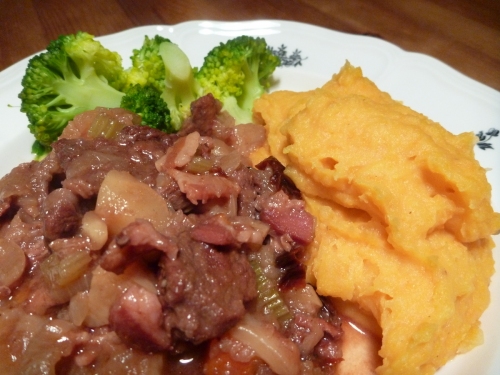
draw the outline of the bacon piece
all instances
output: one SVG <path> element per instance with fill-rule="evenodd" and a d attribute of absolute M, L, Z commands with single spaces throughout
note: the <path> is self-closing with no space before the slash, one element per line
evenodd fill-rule
<path fill-rule="evenodd" d="M 291 238 L 301 244 L 307 244 L 313 241 L 315 220 L 314 217 L 305 210 L 304 202 L 300 200 L 291 199 L 281 190 L 268 198 L 264 204 L 260 216 L 261 220 L 267 223 L 279 234 L 289 234 Z"/>
<path fill-rule="evenodd" d="M 194 227 L 191 232 L 191 236 L 194 240 L 220 246 L 229 245 L 238 245 L 235 228 L 231 224 L 225 215 L 210 216 L 207 221 L 199 224 Z"/>
<path fill-rule="evenodd" d="M 223 177 L 212 175 L 195 175 L 177 170 L 173 169 L 170 169 L 166 172 L 175 179 L 180 189 L 193 204 L 198 204 L 199 201 L 206 203 L 209 199 L 218 198 L 227 198 L 233 195 L 237 195 L 240 191 L 240 187 L 235 183 Z"/>
<path fill-rule="evenodd" d="M 191 232 L 191 237 L 196 240 L 214 245 L 232 245 L 238 247 L 243 243 L 247 243 L 261 245 L 269 231 L 268 225 L 259 221 L 246 217 L 237 217 L 231 218 L 222 214 L 210 216 L 194 227 Z"/>
<path fill-rule="evenodd" d="M 172 260 L 165 256 L 160 259 L 158 284 L 160 288 L 159 297 L 164 309 L 165 319 L 164 324 L 167 331 L 175 332 L 175 338 L 198 344 L 204 341 L 220 336 L 234 325 L 246 312 L 245 304 L 257 296 L 255 274 L 245 254 L 237 251 L 220 251 L 212 246 L 193 240 L 187 232 L 181 232 L 176 239 L 179 247 L 179 252 L 176 259 Z"/>

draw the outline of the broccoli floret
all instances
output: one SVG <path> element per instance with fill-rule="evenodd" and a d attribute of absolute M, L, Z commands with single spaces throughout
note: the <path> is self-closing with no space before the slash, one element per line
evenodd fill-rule
<path fill-rule="evenodd" d="M 126 91 L 126 95 L 122 98 L 121 107 L 129 110 L 141 116 L 142 121 L 142 125 L 147 125 L 154 128 L 170 133 L 174 131 L 171 125 L 170 116 L 170 112 L 166 102 L 161 97 L 162 92 L 157 89 L 154 85 L 148 85 L 142 86 L 139 84 L 135 84 Z"/>
<path fill-rule="evenodd" d="M 36 138 L 36 143 L 33 150 L 40 153 L 49 148 L 51 143 L 55 141 L 69 121 L 82 112 L 93 109 L 99 106 L 106 107 L 119 107 L 124 94 L 121 90 L 124 86 L 126 77 L 121 58 L 118 54 L 105 48 L 89 34 L 84 32 L 79 32 L 71 35 L 64 35 L 48 44 L 47 51 L 33 57 L 29 62 L 24 76 L 22 80 L 22 90 L 19 96 L 21 100 L 21 111 L 27 114 L 29 122 L 29 128 Z"/>
<path fill-rule="evenodd" d="M 185 53 L 175 44 L 168 39 L 157 35 L 152 38 L 146 36 L 141 48 L 133 51 L 132 59 L 132 67 L 127 71 L 128 75 L 127 86 L 138 85 L 144 86 L 147 85 L 153 86 L 161 92 L 161 96 L 168 106 L 170 113 L 170 131 L 175 131 L 179 130 L 184 119 L 189 115 L 191 102 L 197 99 L 198 87 L 194 78 L 193 69 L 189 60 Z"/>
<path fill-rule="evenodd" d="M 88 33 L 80 32 L 72 35 L 64 35 L 49 44 L 46 51 L 30 59 L 22 83 L 23 88 L 19 96 L 21 100 L 21 111 L 27 114 L 30 130 L 36 138 L 32 151 L 40 156 L 50 150 L 51 143 L 57 139 L 69 121 L 82 112 L 100 107 L 114 108 L 121 107 L 131 110 L 141 115 L 143 123 L 168 132 L 173 132 L 180 129 L 185 118 L 189 116 L 191 103 L 203 95 L 210 93 L 223 102 L 224 108 L 240 123 L 252 121 L 253 102 L 269 87 L 271 74 L 281 61 L 267 47 L 264 39 L 245 36 L 235 38 L 215 48 L 208 54 L 202 67 L 198 70 L 193 69 L 187 56 L 179 47 L 168 39 L 157 35 L 152 38 L 146 36 L 141 48 L 133 50 L 131 68 L 124 71 L 120 55 L 105 48 Z"/>
<path fill-rule="evenodd" d="M 247 123 L 252 121 L 252 111 L 254 100 L 262 95 L 271 84 L 271 75 L 280 64 L 280 60 L 268 47 L 265 39 L 248 36 L 239 36 L 217 46 L 208 53 L 201 68 L 196 73 L 196 78 L 203 93 L 211 93 L 223 103 L 223 109 L 227 110 L 235 119 L 237 123 Z"/>
<path fill-rule="evenodd" d="M 171 122 L 175 130 L 179 130 L 185 118 L 189 116 L 191 103 L 198 98 L 198 84 L 194 77 L 194 71 L 189 59 L 179 46 L 170 42 L 164 42 L 160 44 L 159 51 L 165 66 L 165 86 L 163 92 L 162 97 L 167 103 L 170 110 Z"/>
<path fill-rule="evenodd" d="M 159 52 L 159 47 L 162 42 L 170 42 L 170 40 L 156 34 L 152 39 L 146 36 L 140 49 L 134 49 L 131 58 L 132 66 L 127 72 L 127 86 L 132 86 L 137 84 L 142 86 L 149 85 L 155 86 L 158 90 L 163 91 L 165 86 L 165 66 L 162 58 Z"/>

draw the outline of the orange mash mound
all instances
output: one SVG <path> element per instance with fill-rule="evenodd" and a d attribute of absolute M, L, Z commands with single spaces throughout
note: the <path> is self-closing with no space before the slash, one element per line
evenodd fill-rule
<path fill-rule="evenodd" d="M 268 134 L 268 144 L 253 155 L 255 161 L 270 153 L 286 165 L 286 172 L 302 192 L 308 209 L 317 219 L 316 238 L 310 249 L 311 258 L 308 264 L 308 280 L 315 285 L 320 294 L 356 302 L 360 308 L 373 314 L 383 330 L 382 346 L 379 353 L 384 363 L 375 371 L 379 374 L 432 374 L 457 354 L 465 352 L 483 342 L 479 319 L 489 303 L 489 283 L 494 270 L 491 235 L 500 232 L 500 215 L 491 208 L 491 189 L 484 170 L 474 158 L 473 148 L 477 138 L 471 133 L 453 135 L 441 126 L 390 97 L 362 74 L 362 70 L 347 64 L 322 88 L 302 93 L 282 91 L 265 95 L 254 104 L 256 118 L 261 118 Z"/>

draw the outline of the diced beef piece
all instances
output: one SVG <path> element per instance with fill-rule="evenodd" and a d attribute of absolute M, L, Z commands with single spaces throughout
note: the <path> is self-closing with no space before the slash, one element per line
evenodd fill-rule
<path fill-rule="evenodd" d="M 79 208 L 79 204 L 78 197 L 68 189 L 60 188 L 52 191 L 47 197 L 43 204 L 42 208 L 44 236 L 50 241 L 63 237 L 69 237 L 74 235 L 80 227 L 81 215 Z"/>
<path fill-rule="evenodd" d="M 160 260 L 159 284 L 161 288 L 160 297 L 165 313 L 165 326 L 168 331 L 172 331 L 172 335 L 194 343 L 199 343 L 219 336 L 233 326 L 245 313 L 245 303 L 256 297 L 255 275 L 245 255 L 236 251 L 222 252 L 209 245 L 192 240 L 188 233 L 181 233 L 178 239 L 179 253 L 177 258 L 173 260 L 165 256 Z"/>
<path fill-rule="evenodd" d="M 191 236 L 194 240 L 207 243 L 212 245 L 225 246 L 231 245 L 235 247 L 239 245 L 236 235 L 236 231 L 225 215 L 217 215 L 215 216 L 211 216 L 201 223 L 200 223 L 193 228 L 191 232 Z"/>
<path fill-rule="evenodd" d="M 240 186 L 241 191 L 238 197 L 238 214 L 244 216 L 249 216 L 255 218 L 259 218 L 262 205 L 268 203 L 267 200 L 271 195 L 281 190 L 291 199 L 301 200 L 301 194 L 294 184 L 284 173 L 284 167 L 278 160 L 273 157 L 269 157 L 257 165 L 258 169 L 250 168 L 241 168 L 231 173 L 228 177 Z"/>
<path fill-rule="evenodd" d="M 222 106 L 220 102 L 214 98 L 212 94 L 208 94 L 198 99 L 191 104 L 191 116 L 187 119 L 182 128 L 179 132 L 179 136 L 184 136 L 196 130 L 202 135 L 212 136 L 214 127 L 217 123 L 217 118 L 219 115 Z"/>
<path fill-rule="evenodd" d="M 332 307 L 325 303 L 316 316 L 314 315 L 296 312 L 292 323 L 287 328 L 286 332 L 288 337 L 293 341 L 299 344 L 302 348 L 304 358 L 313 361 L 322 367 L 327 368 L 338 363 L 342 360 L 342 353 L 341 340 L 343 333 L 341 326 L 341 320 Z"/>
<path fill-rule="evenodd" d="M 240 190 L 237 201 L 238 205 L 237 209 L 240 216 L 246 216 L 257 219 L 259 218 L 258 207 L 258 199 L 262 193 L 266 194 L 266 192 L 261 191 L 259 188 L 259 181 L 264 178 L 263 173 L 252 168 L 242 168 L 235 171 L 228 176 L 229 179 L 239 186 Z"/>
<path fill-rule="evenodd" d="M 72 156 L 68 164 L 63 161 L 65 169 L 66 178 L 62 183 L 63 187 L 86 199 L 91 198 L 97 195 L 99 188 L 107 173 L 111 170 L 128 170 L 130 162 L 120 151 L 117 147 L 110 147 L 102 151 L 93 150 L 93 142 L 88 140 L 81 150 L 74 150 L 79 153 Z M 75 142 L 71 140 L 61 140 L 53 147 L 57 151 L 62 143 Z M 67 148 L 63 145 L 63 149 L 67 152 Z"/>

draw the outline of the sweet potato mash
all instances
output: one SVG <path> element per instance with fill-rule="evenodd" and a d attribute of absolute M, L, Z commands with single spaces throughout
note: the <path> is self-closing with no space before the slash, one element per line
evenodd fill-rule
<path fill-rule="evenodd" d="M 437 123 L 394 100 L 363 75 L 361 69 L 347 64 L 322 87 L 308 92 L 280 91 L 263 96 L 254 105 L 255 115 L 262 120 L 268 135 L 268 144 L 253 155 L 255 161 L 270 153 L 287 166 L 285 171 L 303 193 L 308 209 L 318 220 L 315 242 L 309 247 L 311 256 L 308 266 L 308 278 L 321 294 L 355 302 L 375 317 L 382 329 L 383 339 L 379 353 L 384 363 L 375 371 L 379 374 L 431 374 L 457 354 L 467 351 L 483 342 L 479 319 L 489 303 L 489 282 L 494 270 L 491 236 L 500 231 L 500 214 L 494 212 L 490 204 L 491 188 L 486 178 L 486 172 L 474 158 L 473 149 L 476 139 L 472 133 L 453 135 Z"/>

